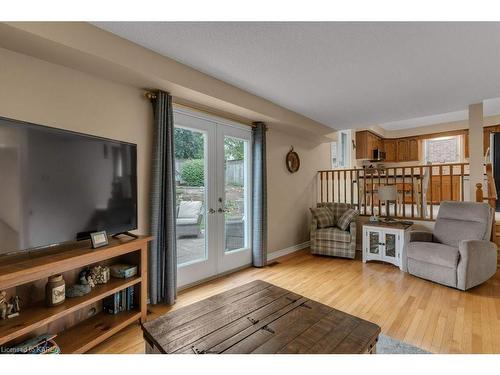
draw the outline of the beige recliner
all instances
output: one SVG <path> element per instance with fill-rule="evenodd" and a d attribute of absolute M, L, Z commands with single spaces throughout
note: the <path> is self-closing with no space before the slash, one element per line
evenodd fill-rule
<path fill-rule="evenodd" d="M 410 232 L 409 241 L 406 245 L 406 268 L 410 274 L 442 284 L 463 290 L 467 290 L 484 282 L 494 275 L 497 270 L 497 245 L 490 241 L 494 214 L 493 209 L 486 203 L 445 201 L 441 203 L 435 225 L 434 232 L 416 231 Z"/>

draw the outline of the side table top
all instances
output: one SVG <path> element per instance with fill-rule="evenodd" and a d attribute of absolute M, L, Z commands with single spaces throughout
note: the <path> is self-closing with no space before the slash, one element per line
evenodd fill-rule
<path fill-rule="evenodd" d="M 413 224 L 409 224 L 400 222 L 399 221 L 393 222 L 385 222 L 381 221 L 375 222 L 371 222 L 367 221 L 369 222 L 363 223 L 363 226 L 368 226 L 384 228 L 389 228 L 406 230 L 410 228 Z"/>

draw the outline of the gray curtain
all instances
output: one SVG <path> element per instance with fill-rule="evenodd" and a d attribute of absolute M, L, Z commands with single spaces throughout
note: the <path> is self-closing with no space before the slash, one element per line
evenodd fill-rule
<path fill-rule="evenodd" d="M 252 148 L 252 179 L 253 187 L 252 192 L 253 210 L 252 221 L 253 219 L 252 240 L 252 262 L 255 267 L 264 267 L 267 263 L 267 185 L 266 162 L 266 125 L 260 122 L 256 122 L 253 127 Z"/>
<path fill-rule="evenodd" d="M 177 289 L 177 261 L 175 219 L 175 190 L 174 133 L 172 98 L 167 92 L 158 91 L 152 101 L 154 113 L 154 124 L 151 193 L 151 233 L 154 238 L 151 243 L 149 257 L 149 291 L 150 303 L 155 304 L 160 302 L 170 304 L 175 304 Z"/>

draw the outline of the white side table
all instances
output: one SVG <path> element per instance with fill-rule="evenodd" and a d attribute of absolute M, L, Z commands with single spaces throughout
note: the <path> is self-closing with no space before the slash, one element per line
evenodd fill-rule
<path fill-rule="evenodd" d="M 406 272 L 405 265 L 403 261 L 405 255 L 404 248 L 411 225 L 406 225 L 399 223 L 386 223 L 381 222 L 377 223 L 368 223 L 363 225 L 362 252 L 362 257 L 364 264 L 368 261 L 375 260 L 390 263 L 400 268 L 401 270 Z"/>

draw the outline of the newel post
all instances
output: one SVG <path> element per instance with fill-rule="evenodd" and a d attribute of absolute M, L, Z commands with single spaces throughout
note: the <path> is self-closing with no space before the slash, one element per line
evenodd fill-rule
<path fill-rule="evenodd" d="M 480 183 L 476 183 L 476 202 L 483 202 L 484 194 L 483 195 L 482 184 Z"/>

